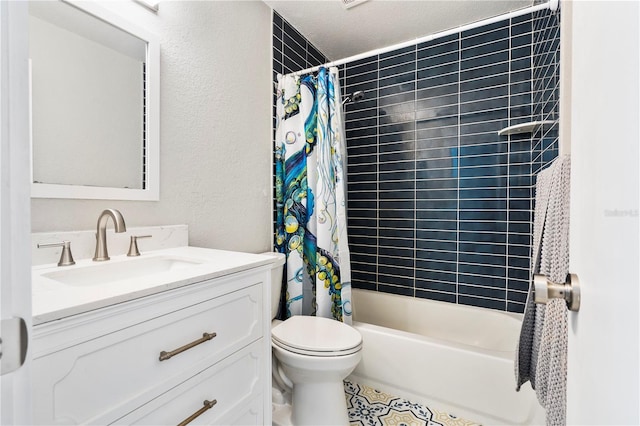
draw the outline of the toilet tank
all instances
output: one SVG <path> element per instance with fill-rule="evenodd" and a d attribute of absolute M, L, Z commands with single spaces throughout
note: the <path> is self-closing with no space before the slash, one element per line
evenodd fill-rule
<path fill-rule="evenodd" d="M 284 253 L 268 252 L 261 254 L 265 255 L 275 257 L 276 261 L 272 264 L 271 275 L 271 319 L 273 319 L 277 316 L 282 286 L 283 265 L 284 265 L 286 258 Z"/>

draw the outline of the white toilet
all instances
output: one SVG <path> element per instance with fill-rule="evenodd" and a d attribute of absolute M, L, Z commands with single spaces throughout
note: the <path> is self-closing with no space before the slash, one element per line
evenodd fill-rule
<path fill-rule="evenodd" d="M 270 253 L 282 257 L 274 266 L 272 273 L 272 344 L 274 359 L 274 383 L 292 385 L 292 394 L 290 424 L 297 425 L 348 425 L 348 415 L 343 385 L 343 381 L 355 368 L 361 359 L 362 336 L 353 327 L 331 319 L 308 316 L 294 316 L 284 321 L 275 320 L 277 313 L 281 289 L 284 255 Z M 276 420 L 274 414 L 274 424 L 282 422 Z"/>

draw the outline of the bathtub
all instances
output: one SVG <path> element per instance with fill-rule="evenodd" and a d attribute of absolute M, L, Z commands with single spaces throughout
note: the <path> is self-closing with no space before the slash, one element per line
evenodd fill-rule
<path fill-rule="evenodd" d="M 513 360 L 520 329 L 521 315 L 465 306 L 362 290 L 353 289 L 354 326 L 363 336 L 363 359 L 351 375 L 350 379 L 457 416 L 486 425 L 493 424 L 523 425 L 545 423 L 544 411 L 537 402 L 535 393 L 527 382 L 519 393 L 515 391 L 514 367 Z"/>

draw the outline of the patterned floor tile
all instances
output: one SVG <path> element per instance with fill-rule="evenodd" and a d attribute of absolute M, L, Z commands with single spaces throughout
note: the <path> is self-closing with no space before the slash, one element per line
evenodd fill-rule
<path fill-rule="evenodd" d="M 344 385 L 350 422 L 350 426 L 473 426 L 477 426 L 476 423 L 444 413 L 422 405 L 414 403 L 361 384 L 345 381 Z"/>

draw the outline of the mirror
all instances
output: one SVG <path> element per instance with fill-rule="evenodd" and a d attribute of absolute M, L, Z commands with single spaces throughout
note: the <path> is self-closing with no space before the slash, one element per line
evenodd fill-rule
<path fill-rule="evenodd" d="M 155 37 L 108 10 L 89 2 L 49 1 L 32 1 L 29 5 L 29 40 L 31 91 L 32 197 L 137 200 L 159 200 L 158 113 L 159 47 Z"/>

